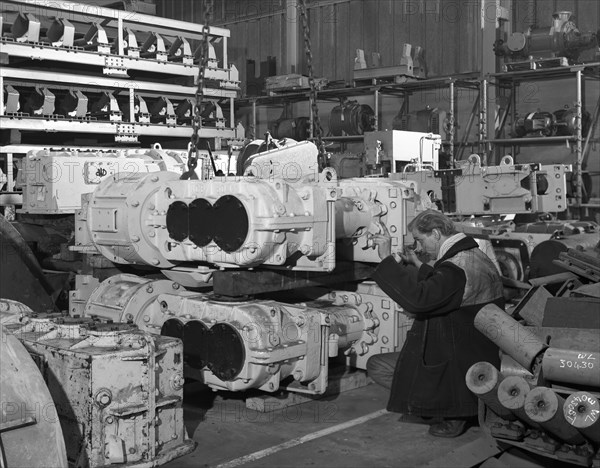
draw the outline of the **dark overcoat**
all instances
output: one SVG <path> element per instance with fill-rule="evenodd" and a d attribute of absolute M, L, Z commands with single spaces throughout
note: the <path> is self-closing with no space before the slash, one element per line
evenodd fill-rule
<path fill-rule="evenodd" d="M 446 254 L 432 266 L 424 264 L 415 275 L 415 269 L 397 263 L 392 256 L 384 259 L 377 269 L 373 278 L 386 294 L 416 318 L 408 334 L 397 363 L 387 410 L 427 417 L 459 418 L 477 415 L 477 398 L 466 388 L 465 375 L 470 366 L 476 362 L 487 361 L 499 368 L 499 349 L 473 326 L 475 315 L 486 304 L 493 303 L 503 308 L 504 304 L 502 285 L 497 269 L 472 238 L 465 237 L 452 246 Z"/>

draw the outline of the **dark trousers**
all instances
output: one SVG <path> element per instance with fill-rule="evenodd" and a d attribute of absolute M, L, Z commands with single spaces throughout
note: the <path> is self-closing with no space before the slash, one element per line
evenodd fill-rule
<path fill-rule="evenodd" d="M 370 357 L 367 362 L 367 371 L 369 376 L 378 384 L 390 390 L 391 388 L 395 369 L 400 352 L 392 352 L 390 353 L 384 353 Z"/>

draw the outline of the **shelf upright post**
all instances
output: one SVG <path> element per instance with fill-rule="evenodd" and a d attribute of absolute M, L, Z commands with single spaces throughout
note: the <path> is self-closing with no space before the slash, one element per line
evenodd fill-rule
<path fill-rule="evenodd" d="M 448 128 L 449 151 L 450 153 L 450 166 L 453 167 L 455 158 L 454 151 L 455 120 L 455 85 L 454 80 L 450 80 L 449 86 L 450 88 L 450 103 L 449 107 Z"/>
<path fill-rule="evenodd" d="M 582 163 L 582 71 L 579 67 L 576 72 L 576 85 L 577 93 L 575 106 L 576 110 L 576 162 L 575 167 L 576 189 L 576 203 L 577 207 L 581 207 L 583 196 Z"/>
<path fill-rule="evenodd" d="M 380 131 L 379 124 L 379 88 L 375 86 L 374 91 L 374 108 L 375 106 L 374 115 L 375 113 L 374 120 L 374 127 L 376 131 Z"/>
<path fill-rule="evenodd" d="M 251 132 L 250 136 L 252 140 L 256 138 L 256 127 L 257 123 L 256 114 L 256 99 L 252 99 L 252 125 Z"/>
<path fill-rule="evenodd" d="M 488 82 L 485 78 L 481 81 L 480 88 L 481 97 L 480 100 L 480 110 L 479 115 L 480 119 L 479 130 L 479 146 L 478 150 L 482 153 L 482 160 L 487 163 L 488 157 L 488 149 L 492 146 L 488 144 L 486 148 L 487 132 L 488 100 Z"/>
<path fill-rule="evenodd" d="M 122 17 L 119 16 L 118 20 L 117 21 L 117 52 L 119 56 L 123 56 L 124 54 L 124 50 L 123 21 Z"/>

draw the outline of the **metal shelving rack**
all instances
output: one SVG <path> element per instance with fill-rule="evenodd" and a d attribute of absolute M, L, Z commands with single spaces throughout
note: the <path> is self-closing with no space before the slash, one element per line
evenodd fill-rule
<path fill-rule="evenodd" d="M 339 102 L 345 98 L 365 96 L 372 96 L 375 117 L 374 122 L 374 130 L 380 130 L 380 120 L 379 116 L 382 96 L 392 96 L 402 99 L 401 112 L 408 113 L 410 96 L 418 92 L 436 89 L 448 89 L 448 104 L 446 138 L 442 142 L 448 146 L 450 154 L 454 157 L 456 152 L 460 156 L 468 144 L 473 144 L 483 149 L 485 134 L 478 130 L 477 142 L 469 143 L 465 137 L 457 145 L 456 136 L 456 122 L 457 88 L 466 88 L 474 90 L 478 93 L 470 115 L 466 133 L 467 137 L 476 117 L 479 121 L 485 118 L 485 99 L 481 98 L 482 86 L 476 74 L 465 74 L 449 77 L 441 77 L 394 84 L 379 84 L 342 88 L 334 88 L 317 91 L 317 101 Z M 258 106 L 278 106 L 303 101 L 309 102 L 310 138 L 313 138 L 313 125 L 312 104 L 309 91 L 280 93 L 269 96 L 259 96 L 244 98 L 236 101 L 236 107 L 252 106 L 252 114 L 251 121 L 252 128 L 256 128 L 257 124 L 256 114 Z M 363 140 L 363 135 L 345 135 L 343 136 L 325 136 L 322 140 L 344 142 L 358 142 Z M 480 129 L 485 127 L 480 124 Z"/>
<path fill-rule="evenodd" d="M 511 146 L 514 155 L 519 146 L 539 143 L 550 144 L 569 142 L 574 143 L 575 153 L 574 163 L 575 193 L 575 208 L 582 208 L 599 207 L 583 204 L 583 164 L 586 151 L 595 123 L 591 124 L 584 149 L 584 137 L 582 129 L 583 89 L 586 79 L 599 80 L 600 63 L 593 63 L 543 69 L 515 71 L 491 74 L 482 81 L 484 90 L 489 86 L 497 86 L 509 92 L 509 104 L 504 112 L 500 117 L 500 125 L 494 138 L 484 140 L 490 151 L 503 147 Z M 502 136 L 506 134 L 506 120 L 510 114 L 514 123 L 517 111 L 516 94 L 517 88 L 522 82 L 555 80 L 573 78 L 576 91 L 576 98 L 574 107 L 576 112 L 576 135 L 511 138 Z M 594 114 L 596 117 L 600 104 L 599 98 Z"/>
<path fill-rule="evenodd" d="M 152 138 L 154 142 L 169 141 L 184 145 L 192 133 L 191 123 L 199 66 L 199 52 L 193 46 L 201 44 L 203 25 L 69 1 L 51 2 L 40 0 L 5 0 L 0 6 L 0 25 L 4 33 L 0 35 L 0 53 L 3 59 L 0 74 L 0 127 L 6 131 L 0 147 L 0 155 L 6 164 L 7 180 L 6 192 L 14 192 L 13 157 L 24 154 L 33 147 L 78 146 L 65 140 L 68 135 L 81 135 L 91 141 L 89 147 L 106 147 L 107 142 L 114 141 L 115 146 L 139 144 L 138 137 Z M 228 62 L 227 49 L 229 29 L 210 27 L 209 59 L 205 74 L 204 97 L 218 108 L 200 130 L 199 137 L 205 139 L 213 139 L 217 142 L 243 139 L 243 130 L 234 123 L 234 101 L 240 93 L 238 70 Z M 15 108 L 15 93 L 20 107 L 34 90 L 42 90 L 51 103 L 68 93 L 74 93 L 85 105 L 86 112 L 68 115 L 51 105 L 56 111 L 49 113 L 24 113 Z M 91 114 L 89 105 L 108 93 L 117 105 L 117 112 L 96 117 Z M 165 102 L 166 118 L 161 119 L 141 111 L 140 101 L 151 103 Z M 11 129 L 25 136 L 23 143 L 8 134 Z M 59 138 L 48 139 L 43 136 L 58 133 Z"/>

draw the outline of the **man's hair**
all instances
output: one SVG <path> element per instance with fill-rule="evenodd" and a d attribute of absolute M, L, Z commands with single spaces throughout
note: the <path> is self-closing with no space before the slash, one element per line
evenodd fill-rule
<path fill-rule="evenodd" d="M 443 236 L 450 236 L 457 233 L 453 221 L 441 212 L 434 210 L 427 210 L 418 214 L 407 226 L 409 231 L 417 230 L 418 231 L 425 234 L 430 234 L 434 229 L 438 229 Z"/>

